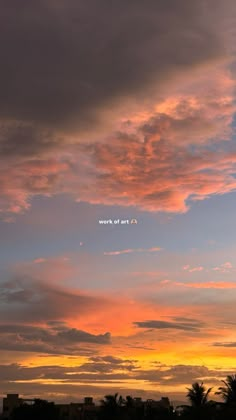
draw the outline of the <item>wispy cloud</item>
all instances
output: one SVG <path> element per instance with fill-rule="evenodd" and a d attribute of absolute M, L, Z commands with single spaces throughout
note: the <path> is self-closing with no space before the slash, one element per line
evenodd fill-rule
<path fill-rule="evenodd" d="M 32 261 L 36 264 L 40 264 L 43 263 L 47 261 L 47 259 L 43 258 L 37 258 Z"/>
<path fill-rule="evenodd" d="M 191 273 L 194 272 L 199 272 L 204 270 L 204 267 L 202 266 L 191 267 L 190 265 L 185 265 L 181 268 L 185 271 L 187 271 Z"/>
<path fill-rule="evenodd" d="M 232 263 L 230 262 L 226 262 L 224 263 L 219 266 L 217 266 L 212 269 L 213 271 L 217 271 L 223 273 L 227 273 L 231 271 L 232 271 L 233 267 Z"/>
<path fill-rule="evenodd" d="M 154 247 L 150 248 L 132 248 L 120 250 L 114 251 L 108 251 L 104 252 L 104 255 L 107 255 L 112 256 L 125 254 L 136 253 L 147 253 L 158 252 L 162 250 L 162 248 L 158 247 Z"/>
<path fill-rule="evenodd" d="M 236 342 L 232 342 L 228 341 L 230 342 L 217 342 L 213 343 L 213 346 L 218 347 L 234 348 L 236 347 Z"/>
<path fill-rule="evenodd" d="M 222 273 L 227 273 L 233 270 L 233 266 L 231 262 L 225 262 L 218 266 L 212 267 L 214 268 L 209 267 L 209 268 L 202 266 L 198 266 L 192 267 L 189 265 L 188 264 L 183 266 L 182 269 L 182 270 L 190 272 L 190 273 L 195 272 L 208 271 L 206 272 L 213 271 L 214 271 Z"/>
<path fill-rule="evenodd" d="M 163 329 L 174 329 L 186 331 L 197 331 L 201 328 L 205 326 L 205 324 L 201 321 L 191 319 L 183 318 L 177 318 L 177 319 L 173 321 L 153 320 L 134 322 L 134 326 L 135 325 L 139 328 Z"/>
<path fill-rule="evenodd" d="M 203 289 L 235 289 L 236 287 L 236 282 L 227 282 L 221 281 L 223 282 L 210 281 L 206 281 L 208 282 L 200 282 L 196 283 L 190 282 L 192 283 L 177 282 L 173 282 L 174 285 L 177 286 L 188 288 Z"/>
<path fill-rule="evenodd" d="M 204 270 L 204 267 L 202 266 L 197 266 L 199 267 L 194 267 L 189 269 L 189 272 L 199 272 Z"/>

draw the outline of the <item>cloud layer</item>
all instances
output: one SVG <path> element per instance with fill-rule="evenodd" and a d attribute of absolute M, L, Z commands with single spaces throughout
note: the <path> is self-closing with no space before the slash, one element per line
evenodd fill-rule
<path fill-rule="evenodd" d="M 226 140 L 230 138 L 230 124 L 232 120 L 233 106 L 230 99 L 221 103 L 218 97 L 217 116 L 211 115 L 209 103 L 206 110 L 197 98 L 195 103 L 179 100 L 172 109 L 163 114 L 158 113 L 139 124 L 130 122 L 129 127 L 134 131 L 129 133 L 124 131 L 115 134 L 104 142 L 68 147 L 67 153 L 59 148 L 56 155 L 39 159 L 13 158 L 13 160 L 3 161 L 0 172 L 1 188 L 0 208 L 3 213 L 19 213 L 29 208 L 31 198 L 38 195 L 50 196 L 55 194 L 64 193 L 70 194 L 76 200 L 109 205 L 135 206 L 148 211 L 186 212 L 191 201 L 207 198 L 216 194 L 224 194 L 235 190 L 236 184 L 234 175 L 236 166 L 236 152 Z"/>
<path fill-rule="evenodd" d="M 76 125 L 83 128 L 93 123 L 97 113 L 110 107 L 111 102 L 128 95 L 137 94 L 154 83 L 164 83 L 166 79 L 181 70 L 190 68 L 216 58 L 225 51 L 218 29 L 222 26 L 225 14 L 218 1 L 192 1 L 190 5 L 183 1 L 166 2 L 149 0 L 144 4 L 141 0 L 128 4 L 123 0 L 119 4 L 109 3 L 105 0 L 91 0 L 87 2 L 71 0 L 58 2 L 41 0 L 35 4 L 26 0 L 21 5 L 15 0 L 1 6 L 1 48 L 4 65 L 1 69 L 0 85 L 1 93 L 0 114 L 2 118 L 35 122 L 45 125 L 61 126 Z"/>
<path fill-rule="evenodd" d="M 3 4 L 0 21 L 3 65 L 0 71 L 1 98 L 0 103 L 0 212 L 9 220 L 9 215 L 24 212 L 30 208 L 31 200 L 36 196 L 50 196 L 67 192 L 73 199 L 108 205 L 136 206 L 147 211 L 186 212 L 192 199 L 203 199 L 211 195 L 226 193 L 235 189 L 235 150 L 224 146 L 225 141 L 230 139 L 234 110 L 234 82 L 228 66 L 232 59 L 232 23 L 235 17 L 231 1 L 227 0 L 223 8 L 220 1 L 191 1 L 191 5 L 183 1 L 164 2 L 150 0 L 144 4 L 141 0 L 129 5 L 123 0 L 117 4 L 94 0 L 85 3 L 80 1 L 58 2 L 41 0 L 35 5 L 26 0 L 19 6 L 16 0 Z M 222 142 L 216 153 L 215 146 Z"/>

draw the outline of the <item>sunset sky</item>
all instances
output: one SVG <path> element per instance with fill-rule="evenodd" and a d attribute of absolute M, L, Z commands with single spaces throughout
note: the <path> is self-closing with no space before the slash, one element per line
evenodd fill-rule
<path fill-rule="evenodd" d="M 75 401 L 89 395 L 98 399 L 108 393 L 156 398 L 167 395 L 173 400 L 182 401 L 190 384 L 199 380 L 216 390 L 226 375 L 236 373 L 236 159 L 236 59 L 236 6 L 234 0 L 1 0 L 0 5 L 0 46 L 1 56 L 0 79 L 0 395 L 11 392 L 54 400 Z M 119 224 L 102 224 L 101 220 L 118 220 Z M 137 224 L 120 223 L 137 219 Z"/>

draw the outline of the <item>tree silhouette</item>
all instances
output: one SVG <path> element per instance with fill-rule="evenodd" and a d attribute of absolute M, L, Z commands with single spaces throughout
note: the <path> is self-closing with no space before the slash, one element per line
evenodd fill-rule
<path fill-rule="evenodd" d="M 200 385 L 197 381 L 196 383 L 192 384 L 192 387 L 186 389 L 188 390 L 187 397 L 192 407 L 198 407 L 206 405 L 208 402 L 208 397 L 212 389 L 213 388 L 209 388 L 207 391 L 206 389 L 202 382 Z"/>
<path fill-rule="evenodd" d="M 129 395 L 126 397 L 124 401 L 125 410 L 129 420 L 141 420 L 143 419 L 144 411 L 144 407 L 142 402 L 139 404 L 136 403 L 134 399 L 134 398 Z"/>
<path fill-rule="evenodd" d="M 162 403 L 169 398 L 164 398 L 160 401 L 151 400 L 143 401 L 128 395 L 125 399 L 118 393 L 105 395 L 101 401 L 100 408 L 92 412 L 83 411 L 83 419 L 102 420 L 191 420 L 236 420 L 236 375 L 232 375 L 223 380 L 223 386 L 219 387 L 217 394 L 222 396 L 224 402 L 209 401 L 209 396 L 213 388 L 207 388 L 201 383 L 195 382 L 187 390 L 187 398 L 190 404 L 180 406 L 175 410 L 170 406 Z M 38 399 L 35 399 L 33 404 L 23 404 L 14 410 L 8 420 L 59 420 L 59 408 L 53 403 Z"/>
<path fill-rule="evenodd" d="M 134 401 L 133 396 L 132 398 L 129 394 L 124 401 L 125 406 L 128 408 L 133 408 L 134 406 Z"/>
<path fill-rule="evenodd" d="M 113 396 L 112 394 L 105 395 L 104 399 L 101 400 L 101 408 L 102 418 L 110 420 L 114 419 L 118 419 L 121 415 L 121 409 L 124 404 L 124 400 L 122 396 L 117 393 L 116 392 Z"/>
<path fill-rule="evenodd" d="M 212 389 L 213 388 L 206 389 L 203 383 L 196 382 L 192 384 L 191 388 L 187 388 L 187 398 L 190 402 L 190 406 L 185 405 L 179 406 L 182 410 L 181 418 L 186 419 L 203 420 L 207 419 L 208 420 L 212 418 L 211 413 L 213 409 L 213 404 L 208 401 L 208 397 Z"/>
<path fill-rule="evenodd" d="M 219 387 L 219 392 L 216 392 L 216 394 L 221 395 L 225 403 L 236 403 L 236 375 L 230 375 L 225 378 L 227 379 L 222 381 L 224 385 L 225 386 Z"/>

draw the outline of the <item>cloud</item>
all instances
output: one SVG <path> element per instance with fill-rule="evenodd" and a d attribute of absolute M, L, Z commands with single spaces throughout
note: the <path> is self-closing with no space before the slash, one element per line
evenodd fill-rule
<path fill-rule="evenodd" d="M 129 206 L 135 206 L 147 211 L 186 212 L 193 201 L 205 199 L 216 194 L 223 194 L 236 190 L 236 183 L 234 175 L 236 166 L 236 151 L 229 140 L 232 134 L 231 126 L 235 109 L 233 94 L 233 84 L 226 87 L 229 91 L 226 98 L 214 88 L 213 99 L 208 91 L 200 97 L 193 89 L 193 93 L 178 94 L 169 105 L 164 99 L 159 104 L 159 108 L 141 116 L 129 116 L 130 111 L 126 110 L 125 119 L 118 130 L 114 127 L 108 128 L 105 134 L 84 143 L 79 141 L 75 142 L 68 138 L 65 143 L 55 140 L 51 148 L 47 147 L 44 153 L 40 151 L 40 158 L 36 153 L 17 155 L 17 150 L 14 145 L 15 155 L 2 156 L 0 175 L 1 192 L 0 210 L 7 218 L 12 214 L 19 214 L 29 209 L 31 200 L 35 196 L 51 196 L 64 193 L 70 195 L 75 201 L 84 201 L 94 204 Z M 90 188 L 86 188 L 89 182 Z"/>
<path fill-rule="evenodd" d="M 0 349 L 5 350 L 19 352 L 31 352 L 35 353 L 67 355 L 77 354 L 81 355 L 92 354 L 96 350 L 96 346 L 103 345 L 107 345 L 111 343 L 111 337 L 110 333 L 98 334 L 93 334 L 74 328 L 70 328 L 64 323 L 59 330 L 51 325 L 46 325 L 44 328 L 36 325 L 10 324 L 0 324 L 0 331 L 1 340 Z"/>
<path fill-rule="evenodd" d="M 47 282 L 37 280 L 30 276 L 19 276 L 0 284 L 0 303 L 1 301 L 0 313 L 1 321 L 10 321 L 14 322 L 18 321 L 27 322 L 47 322 L 51 320 L 64 320 L 65 318 L 76 319 L 85 314 L 93 314 L 95 310 L 103 309 L 112 305 L 106 298 L 92 295 L 70 288 L 63 287 L 62 285 L 53 283 L 49 278 Z M 53 277 L 55 280 L 56 271 Z"/>
<path fill-rule="evenodd" d="M 36 264 L 40 264 L 43 263 L 47 261 L 45 258 L 36 258 L 36 260 L 35 258 L 33 262 Z"/>
<path fill-rule="evenodd" d="M 163 386 L 164 385 L 172 384 L 173 385 L 185 384 L 187 385 L 195 382 L 212 376 L 214 380 L 214 378 L 218 372 L 211 370 L 204 366 L 188 365 L 184 365 L 166 366 L 157 366 L 155 370 L 149 370 L 138 372 L 137 377 L 140 379 L 148 381 L 148 382 L 157 383 Z"/>
<path fill-rule="evenodd" d="M 66 126 L 76 124 L 83 128 L 95 122 L 98 111 L 108 109 L 115 100 L 141 92 L 154 84 L 164 83 L 168 74 L 168 80 L 174 73 L 189 69 L 219 57 L 225 53 L 221 37 L 222 22 L 228 13 L 232 12 L 229 8 L 230 2 L 222 9 L 219 2 L 208 1 L 207 8 L 203 1 L 192 1 L 190 5 L 183 2 L 174 1 L 171 5 L 161 0 L 157 2 L 150 0 L 145 4 L 140 0 L 136 1 L 134 5 L 123 0 L 116 4 L 109 4 L 104 0 L 90 0 L 86 2 L 72 0 L 68 3 L 64 0 L 58 2 L 42 0 L 33 6 L 29 0 L 25 0 L 20 9 L 17 0 L 12 0 L 2 7 L 0 23 L 2 34 L 1 48 L 4 65 L 1 69 L 0 78 L 1 97 L 0 106 L 0 118 L 38 122 L 43 125 Z M 18 72 L 14 71 L 17 62 Z"/>
<path fill-rule="evenodd" d="M 56 135 L 52 129 L 43 128 L 32 122 L 22 121 L 17 120 L 17 121 L 11 120 L 11 116 L 9 115 L 10 120 L 2 121 L 2 115 L 0 110 L 0 157 L 4 157 L 5 159 L 20 158 L 34 158 L 38 154 L 43 154 L 47 152 L 53 151 L 54 148 L 62 145 L 63 137 L 59 134 Z"/>
<path fill-rule="evenodd" d="M 182 318 L 178 319 L 174 322 L 165 321 L 159 320 L 153 320 L 134 322 L 134 326 L 135 324 L 138 328 L 142 328 L 161 329 L 174 329 L 186 331 L 198 331 L 202 328 L 203 328 L 205 324 L 203 322 L 195 320 L 189 320 L 186 318 Z"/>
<path fill-rule="evenodd" d="M 217 266 L 212 269 L 213 271 L 217 271 L 222 273 L 226 273 L 230 272 L 233 268 L 233 264 L 232 266 L 231 262 L 226 262 L 224 263 L 219 266 Z"/>
<path fill-rule="evenodd" d="M 226 262 L 222 264 L 222 267 L 227 268 L 232 268 L 232 263 L 230 262 Z"/>
<path fill-rule="evenodd" d="M 105 342 L 109 340 L 109 336 L 104 334 L 104 324 L 107 331 L 114 335 L 129 336 L 134 330 L 132 323 L 143 310 L 147 311 L 149 317 L 154 313 L 152 308 L 147 309 L 148 303 L 134 299 L 126 294 L 125 290 L 120 290 L 118 294 L 111 290 L 107 291 L 101 290 L 95 292 L 87 288 L 92 286 L 90 279 L 96 278 L 94 270 L 90 271 L 84 270 L 84 266 L 75 267 L 70 259 L 66 261 L 62 258 L 49 258 L 45 262 L 36 264 L 33 260 L 18 265 L 7 275 L 10 279 L 0 282 L 0 318 L 2 324 L 12 324 L 35 325 L 35 328 L 47 325 L 59 333 L 61 343 L 67 336 L 76 341 L 83 338 L 83 331 L 91 333 L 91 337 L 85 336 L 86 340 L 94 343 L 97 339 Z M 62 322 L 66 322 L 72 330 L 64 329 Z M 81 290 L 78 285 L 83 283 L 87 290 Z M 106 276 L 110 281 L 110 273 Z M 122 311 L 125 305 L 127 311 Z M 39 346 L 36 351 L 40 351 Z"/>
<path fill-rule="evenodd" d="M 82 188 L 80 200 L 113 205 L 135 206 L 148 211 L 186 212 L 192 202 L 210 197 L 211 195 L 222 194 L 235 190 L 236 182 L 234 177 L 236 160 L 236 153 L 228 149 L 229 145 L 221 145 L 217 151 L 207 145 L 201 144 L 197 141 L 186 144 L 178 140 L 178 133 L 182 138 L 183 134 L 174 129 L 174 139 L 166 139 L 168 128 L 164 125 L 161 133 L 152 134 L 143 139 L 129 135 L 128 140 L 123 132 L 118 137 L 114 137 L 110 143 L 98 143 L 87 147 L 87 152 L 94 163 L 96 174 L 96 180 L 92 178 L 90 183 L 96 187 L 88 193 Z M 99 191 L 103 191 L 103 199 Z M 192 131 L 188 132 L 191 136 Z"/>
<path fill-rule="evenodd" d="M 137 361 L 133 359 L 123 359 L 119 357 L 115 357 L 111 355 L 107 355 L 109 356 L 100 356 L 92 357 L 89 359 L 93 362 L 101 362 L 101 361 L 109 365 L 120 366 L 121 366 L 134 363 Z"/>
<path fill-rule="evenodd" d="M 198 267 L 189 268 L 189 270 L 187 270 L 191 273 L 192 272 L 199 272 L 204 270 L 204 267 L 202 266 L 196 266 Z"/>
<path fill-rule="evenodd" d="M 134 369 L 129 370 L 129 365 L 122 373 L 115 369 L 117 367 L 110 365 L 115 370 L 103 370 L 106 364 L 101 364 L 97 371 L 95 363 L 93 372 L 90 367 L 90 363 L 86 363 L 79 366 L 73 366 L 68 367 L 57 365 L 35 366 L 26 366 L 14 363 L 15 364 L 0 365 L 0 369 L 1 379 L 0 388 L 8 387 L 12 384 L 17 385 L 18 389 L 25 389 L 23 386 L 30 383 L 35 390 L 35 384 L 44 385 L 48 392 L 48 386 L 50 385 L 51 391 L 56 390 L 62 385 L 65 393 L 69 390 L 72 385 L 79 385 L 83 384 L 85 389 L 88 382 L 102 385 L 102 390 L 106 384 L 113 384 L 112 388 L 123 380 L 127 379 L 127 374 L 132 383 L 133 391 L 131 395 L 135 392 L 135 387 L 140 388 L 144 381 L 146 384 L 158 385 L 163 387 L 178 386 L 186 386 L 197 381 L 202 381 L 216 385 L 220 385 L 220 380 L 224 378 L 227 374 L 233 374 L 232 370 L 225 370 L 210 369 L 204 366 L 183 364 L 173 365 L 166 365 L 159 363 L 155 365 L 155 369 L 146 369 L 138 367 Z M 129 383 L 122 385 L 124 392 L 128 389 Z M 100 391 L 100 395 L 104 391 Z"/>
<path fill-rule="evenodd" d="M 214 267 L 209 270 L 216 271 L 223 273 L 227 273 L 232 271 L 233 267 L 232 263 L 230 262 L 227 262 L 223 263 L 219 266 Z M 181 268 L 185 271 L 187 271 L 191 273 L 193 272 L 204 271 L 210 271 L 201 266 L 192 267 L 189 265 L 185 265 Z"/>
<path fill-rule="evenodd" d="M 103 367 L 108 366 L 104 363 L 97 369 L 96 363 L 86 363 L 79 366 L 64 367 L 62 366 L 48 366 L 30 367 L 19 365 L 20 364 L 4 365 L 0 366 L 0 370 L 2 374 L 2 383 L 8 380 L 20 382 L 29 381 L 39 381 L 56 380 L 65 384 L 70 383 L 85 382 L 93 379 L 94 382 L 103 382 L 107 380 L 109 382 L 110 379 L 119 379 L 124 377 L 124 374 L 120 373 L 112 373 L 112 366 L 110 366 L 111 369 L 103 370 Z M 90 365 L 94 365 L 94 370 L 90 369 Z"/>
<path fill-rule="evenodd" d="M 129 373 L 135 371 L 139 367 L 136 360 L 132 359 L 123 359 L 119 357 L 109 356 L 97 356 L 93 357 L 90 357 L 88 361 L 80 366 L 78 370 L 82 372 L 92 373 L 111 374 L 117 372 L 124 372 Z"/>
<path fill-rule="evenodd" d="M 146 248 L 148 249 L 142 248 L 127 249 L 116 251 L 108 251 L 104 252 L 104 255 L 110 255 L 110 256 L 126 254 L 144 252 L 148 252 L 146 253 L 153 252 L 157 252 L 162 250 L 162 248 L 158 247 L 154 247 L 150 248 Z"/>
<path fill-rule="evenodd" d="M 236 347 L 236 342 L 216 342 L 212 345 L 216 347 L 221 347 L 232 348 Z"/>
<path fill-rule="evenodd" d="M 104 0 L 59 2 L 40 0 L 34 7 L 29 0 L 25 0 L 20 10 L 17 0 L 12 0 L 2 8 L 0 20 L 2 35 L 0 43 L 4 65 L 0 70 L 0 182 L 1 188 L 0 211 L 9 222 L 12 214 L 19 214 L 28 210 L 34 196 L 51 196 L 63 193 L 69 194 L 74 200 L 110 205 L 135 206 L 148 211 L 185 212 L 193 200 L 203 199 L 215 194 L 222 194 L 235 190 L 235 151 L 222 149 L 217 153 L 211 145 L 230 138 L 234 110 L 234 82 L 227 67 L 230 61 L 231 45 L 229 16 L 233 24 L 235 17 L 233 2 L 207 1 L 173 1 L 170 8 L 168 2 L 149 0 L 147 4 L 140 0 L 129 4 L 123 0 L 116 4 L 109 4 Z"/>
<path fill-rule="evenodd" d="M 194 282 L 189 283 L 177 282 L 173 282 L 174 285 L 177 286 L 188 288 L 199 289 L 235 289 L 236 287 L 236 283 L 234 282 L 229 282 L 223 281 L 219 282 L 215 281 L 205 281 L 207 282 L 198 283 Z"/>
<path fill-rule="evenodd" d="M 65 162 L 61 162 L 53 157 L 48 159 L 33 159 L 21 161 L 22 160 L 9 160 L 5 159 L 1 162 L 0 177 L 1 188 L 0 207 L 0 213 L 9 214 L 18 214 L 23 212 L 30 208 L 30 197 L 40 195 L 49 196 L 53 193 L 57 193 L 57 188 L 60 177 L 68 171 L 68 164 Z"/>
<path fill-rule="evenodd" d="M 80 330 L 77 330 L 76 328 L 72 328 L 59 332 L 56 336 L 63 341 L 63 340 L 68 341 L 72 343 L 84 342 L 98 344 L 108 344 L 110 341 L 110 334 L 108 333 L 98 335 L 94 335 Z"/>

